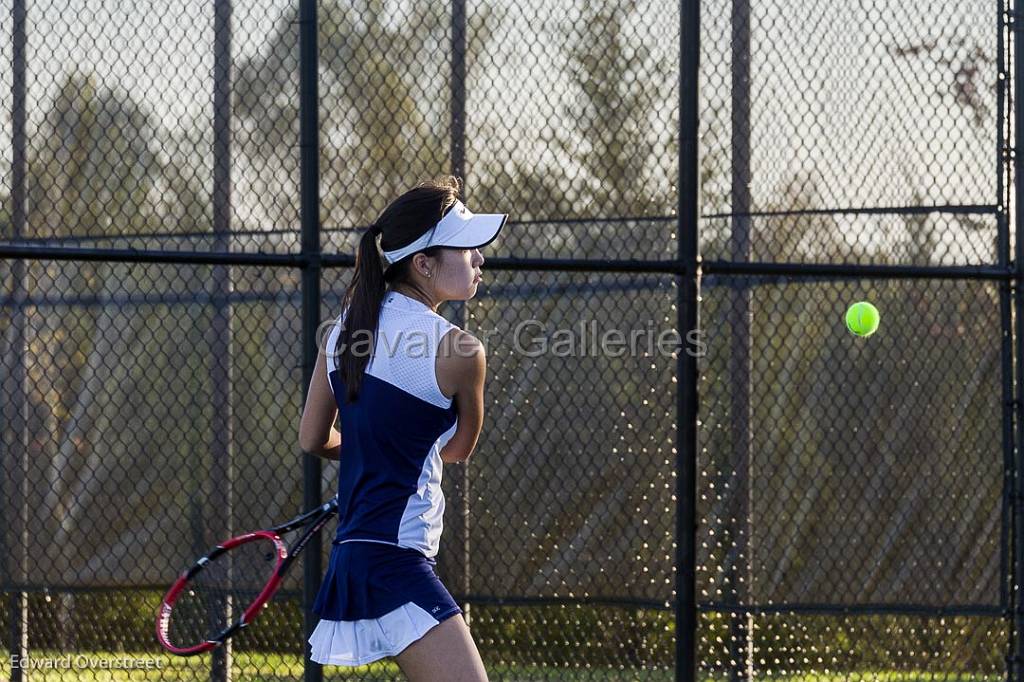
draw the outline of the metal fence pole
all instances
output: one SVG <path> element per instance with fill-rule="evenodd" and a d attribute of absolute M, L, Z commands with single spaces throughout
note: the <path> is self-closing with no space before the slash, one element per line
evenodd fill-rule
<path fill-rule="evenodd" d="M 234 447 L 233 428 L 233 307 L 229 300 L 233 287 L 231 265 L 217 265 L 212 268 L 212 293 L 215 301 L 207 346 L 210 353 L 211 383 L 213 411 L 211 420 L 213 456 L 211 491 L 220 502 L 217 513 L 210 515 L 216 525 L 215 534 L 219 539 L 233 536 L 234 477 L 233 472 Z M 220 252 L 230 251 L 231 209 L 231 0 L 216 0 L 214 8 L 213 175 L 212 195 L 214 250 Z M 232 644 L 230 640 L 213 651 L 211 658 L 211 681 L 226 682 L 231 679 L 232 659 Z M 233 607 L 231 597 L 227 596 L 223 604 L 217 605 L 225 626 L 231 622 Z"/>
<path fill-rule="evenodd" d="M 751 378 L 753 373 L 751 331 L 753 311 L 753 289 L 745 278 L 734 278 L 731 288 L 729 313 L 733 315 L 730 363 L 731 422 L 735 472 L 735 485 L 730 486 L 730 494 L 735 496 L 734 531 L 730 558 L 726 560 L 729 597 L 735 599 L 735 605 L 750 604 L 753 498 L 751 448 L 752 435 Z M 748 263 L 751 258 L 750 215 L 751 210 L 750 77 L 750 0 L 733 0 L 731 8 L 731 42 L 732 58 L 731 81 L 731 212 L 731 261 Z M 730 614 L 730 680 L 753 679 L 753 616 L 749 610 Z"/>
<path fill-rule="evenodd" d="M 1014 498 L 1015 482 L 1014 452 L 1015 448 L 1014 419 L 1019 407 L 1014 398 L 1013 383 L 1013 324 L 1012 309 L 1014 288 L 1008 282 L 999 282 L 999 305 L 1002 330 L 1003 421 L 1003 434 L 1004 466 L 1000 542 L 1000 608 L 1009 613 L 1014 602 L 1015 584 L 1013 580 L 1015 573 L 1010 567 L 1010 554 L 1012 531 L 1014 527 L 1013 511 L 1018 503 Z M 1008 660 L 1013 660 L 1012 623 L 1011 625 L 1011 641 L 1007 643 Z"/>
<path fill-rule="evenodd" d="M 299 10 L 300 130 L 300 198 L 302 266 L 302 338 L 303 390 L 310 384 L 318 354 L 316 333 L 320 322 L 321 274 L 319 152 L 317 6 L 317 0 L 300 0 Z M 304 648 L 319 619 L 311 610 L 320 586 L 322 566 L 322 544 L 319 532 L 310 542 L 303 556 L 303 586 Z M 303 459 L 303 509 L 311 509 L 321 504 L 321 480 L 322 470 L 320 458 L 306 453 Z M 305 655 L 304 682 L 320 682 L 323 678 L 322 666 Z"/>
<path fill-rule="evenodd" d="M 8 355 L 4 358 L 3 405 L 3 431 L 2 435 L 4 478 L 5 489 L 2 502 L 10 511 L 5 510 L 4 521 L 10 527 L 13 545 L 4 557 L 4 580 L 19 584 L 27 583 L 28 563 L 28 407 L 25 383 L 27 346 L 25 329 L 26 265 L 24 259 L 12 263 L 12 296 L 14 300 L 6 348 Z M 27 15 L 24 0 L 12 0 L 12 184 L 11 193 L 12 215 L 12 240 L 18 240 L 26 233 L 27 221 L 26 187 L 27 171 L 26 142 L 26 73 Z M 7 593 L 9 617 L 8 649 L 11 656 L 23 661 L 28 657 L 29 629 L 28 594 L 20 591 Z M 20 682 L 30 677 L 21 665 L 15 665 L 12 657 L 11 682 Z M 0 528 L 0 534 L 8 538 L 8 528 Z"/>
<path fill-rule="evenodd" d="M 1022 657 L 1024 653 L 1024 602 L 1021 598 L 1021 581 L 1024 577 L 1024 508 L 1021 502 L 1022 486 L 1020 478 L 1024 465 L 1024 421 L 1021 417 L 1020 403 L 1024 377 L 1024 295 L 1021 289 L 1024 278 L 1024 243 L 1022 239 L 1021 222 L 1024 218 L 1024 184 L 1022 180 L 1022 158 L 1020 146 L 1020 132 L 1024 127 L 1024 112 L 1021 107 L 1024 90 L 1021 85 L 1021 79 L 1024 75 L 1024 55 L 1021 48 L 1023 0 L 1014 0 L 1011 19 L 1013 48 L 1012 87 L 1013 100 L 1015 104 L 1012 124 L 1014 152 L 1013 163 L 1015 246 L 1014 255 L 1015 291 L 1014 301 L 1016 322 L 1015 332 L 1017 401 L 1018 406 L 1012 499 L 1013 507 L 1013 553 L 1011 570 L 1013 590 L 1011 595 L 1013 647 L 1009 668 L 1011 680 L 1022 680 Z"/>
<path fill-rule="evenodd" d="M 467 20 L 465 0 L 452 0 L 451 23 L 451 131 L 450 138 L 452 173 L 461 178 L 465 178 L 465 137 L 466 95 L 466 26 Z"/>
<path fill-rule="evenodd" d="M 1010 546 L 1013 523 L 1014 455 L 1015 444 L 1014 421 L 1017 409 L 1014 397 L 1013 360 L 1013 302 L 1014 282 L 999 282 L 999 304 L 1002 339 L 1001 348 L 1003 415 L 1003 431 L 1002 438 L 1004 451 L 1000 540 L 1000 607 L 1008 614 L 1012 602 L 1011 591 Z M 1005 132 L 1007 121 L 1006 100 L 1009 72 L 1005 51 L 1005 34 L 1007 27 L 1003 11 L 1007 0 L 996 0 L 998 78 L 996 93 L 997 102 L 996 111 L 996 198 L 1000 209 L 997 213 L 997 261 L 1000 266 L 1008 267 L 1012 261 L 1009 233 L 1009 194 L 1006 180 L 1011 158 L 1008 152 Z M 1012 637 L 1007 643 L 1007 654 L 1011 657 L 1014 647 Z M 1007 669 L 1007 678 L 1012 674 L 1012 664 Z"/>
<path fill-rule="evenodd" d="M 466 47 L 466 0 L 452 0 L 451 13 L 451 100 L 450 142 L 452 173 L 465 181 L 465 151 Z M 459 522 L 457 527 L 461 535 L 461 557 L 459 563 L 460 577 L 459 590 L 465 597 L 461 606 L 467 624 L 471 624 L 471 605 L 465 595 L 471 594 L 471 541 L 470 536 L 471 462 L 467 461 L 455 470 L 456 488 L 459 492 Z M 467 302 L 454 302 L 454 323 L 465 329 L 468 321 Z"/>
<path fill-rule="evenodd" d="M 680 7 L 680 106 L 678 210 L 678 257 L 687 272 L 677 278 L 677 328 L 684 339 L 677 358 L 676 452 L 676 511 L 675 604 L 676 637 L 675 642 L 675 679 L 679 682 L 695 682 L 697 666 L 696 633 L 697 621 L 695 572 L 696 556 L 696 478 L 698 399 L 697 355 L 688 346 L 686 339 L 691 331 L 699 330 L 699 294 L 700 290 L 699 247 L 700 188 L 699 183 L 699 122 L 700 0 L 682 0 Z"/>

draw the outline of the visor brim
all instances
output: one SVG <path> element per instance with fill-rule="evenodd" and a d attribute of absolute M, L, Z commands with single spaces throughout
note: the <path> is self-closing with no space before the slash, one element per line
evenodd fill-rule
<path fill-rule="evenodd" d="M 494 241 L 507 221 L 508 214 L 475 214 L 467 221 L 462 229 L 451 237 L 445 238 L 437 245 L 457 248 L 480 248 Z"/>

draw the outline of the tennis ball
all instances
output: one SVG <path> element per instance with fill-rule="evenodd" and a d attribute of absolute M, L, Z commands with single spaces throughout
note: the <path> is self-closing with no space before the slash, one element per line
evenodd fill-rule
<path fill-rule="evenodd" d="M 850 331 L 856 335 L 864 337 L 871 335 L 876 331 L 879 325 L 879 312 L 875 306 L 870 303 L 865 301 L 861 301 L 853 304 L 848 309 L 845 316 L 846 325 Z"/>

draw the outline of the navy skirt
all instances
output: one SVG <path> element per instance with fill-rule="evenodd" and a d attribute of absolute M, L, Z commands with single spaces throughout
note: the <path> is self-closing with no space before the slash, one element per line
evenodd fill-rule
<path fill-rule="evenodd" d="M 414 603 L 439 621 L 461 611 L 435 572 L 436 560 L 425 556 L 418 550 L 374 542 L 350 541 L 333 545 L 328 569 L 312 610 L 323 619 L 350 621 L 379 617 L 409 602 Z"/>
<path fill-rule="evenodd" d="M 358 666 L 398 654 L 444 620 L 462 612 L 434 571 L 437 562 L 416 550 L 380 543 L 351 541 L 333 545 L 329 567 L 312 610 L 322 618 L 309 639 L 312 660 L 327 665 Z"/>

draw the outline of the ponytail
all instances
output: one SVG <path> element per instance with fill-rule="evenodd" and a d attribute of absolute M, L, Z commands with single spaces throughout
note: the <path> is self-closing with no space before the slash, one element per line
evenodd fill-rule
<path fill-rule="evenodd" d="M 373 355 L 380 311 L 388 284 L 402 283 L 415 287 L 410 281 L 412 253 L 384 269 L 376 238 L 381 237 L 380 248 L 384 251 L 394 250 L 412 243 L 433 228 L 458 197 L 461 185 L 459 180 L 451 175 L 421 183 L 391 202 L 384 210 L 371 228 L 364 233 L 359 243 L 354 274 L 344 299 L 344 324 L 334 351 L 345 388 L 345 402 L 355 402 L 359 394 L 362 378 Z M 444 247 L 432 246 L 422 250 L 424 254 L 435 258 Z"/>
<path fill-rule="evenodd" d="M 344 327 L 339 335 L 338 343 L 342 347 L 339 365 L 346 392 L 346 401 L 353 402 L 358 398 L 363 374 L 372 356 L 377 329 L 380 309 L 386 290 L 384 272 L 376 241 L 379 230 L 375 225 L 365 232 L 360 240 L 353 279 L 348 289 L 344 303 L 346 310 Z"/>

